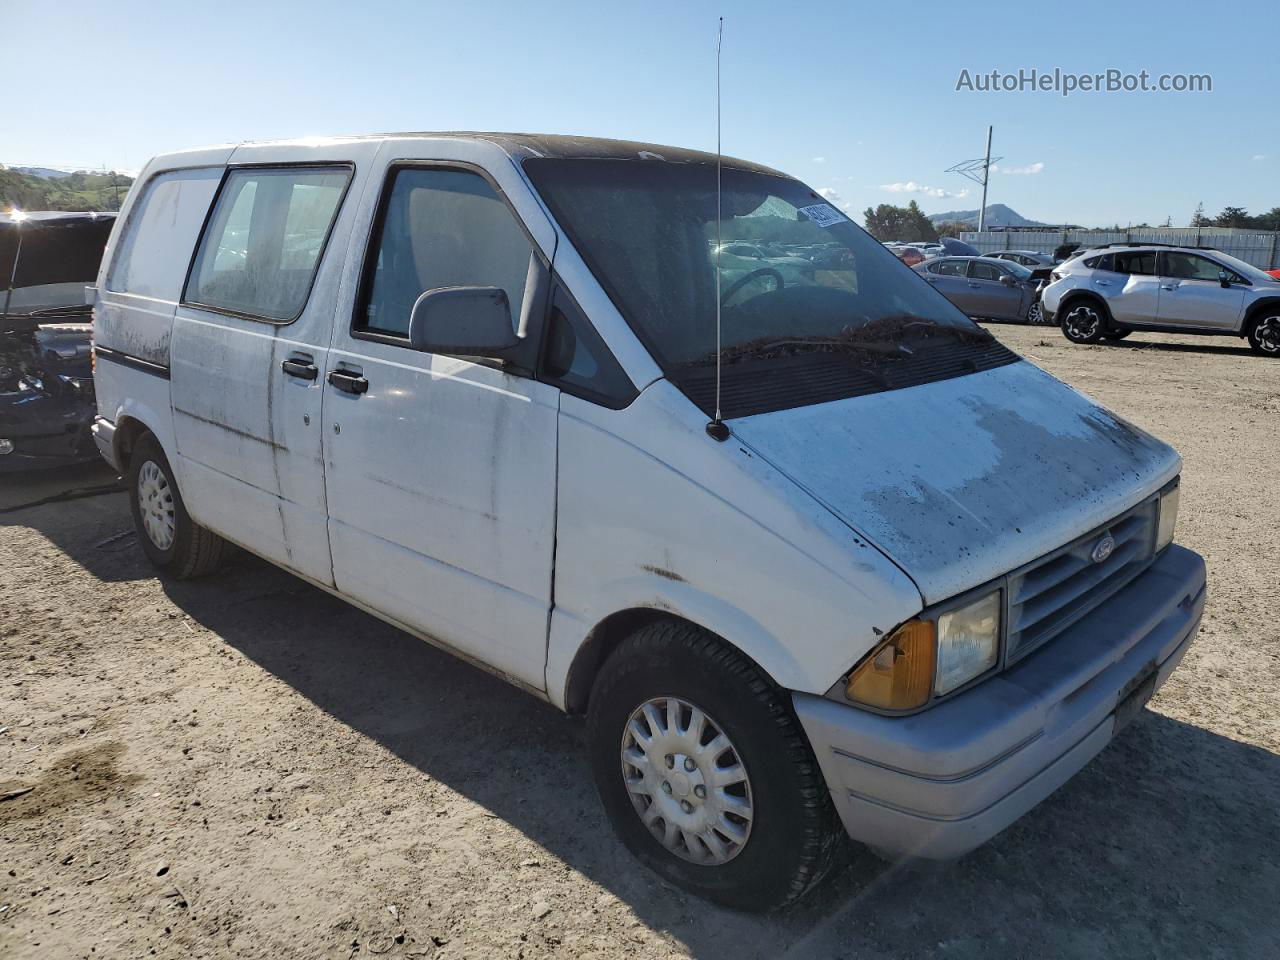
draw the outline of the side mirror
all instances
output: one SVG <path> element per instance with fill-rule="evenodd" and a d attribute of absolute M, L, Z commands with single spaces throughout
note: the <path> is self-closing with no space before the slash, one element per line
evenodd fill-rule
<path fill-rule="evenodd" d="M 510 305 L 505 291 L 495 287 L 458 286 L 437 288 L 423 292 L 414 304 L 409 323 L 409 338 L 412 348 L 419 351 L 451 355 L 499 358 L 521 342 L 513 326 Z"/>
<path fill-rule="evenodd" d="M 1231 286 L 1231 275 L 1225 270 L 1220 270 L 1218 277 L 1220 284 L 1223 288 L 1227 288 Z"/>
<path fill-rule="evenodd" d="M 1013 287 L 1016 282 L 1014 277 L 1008 274 L 1001 274 L 1000 281 L 1005 287 Z"/>

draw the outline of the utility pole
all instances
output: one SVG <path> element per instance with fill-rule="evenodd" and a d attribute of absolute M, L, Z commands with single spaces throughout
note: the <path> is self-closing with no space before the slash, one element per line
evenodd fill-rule
<path fill-rule="evenodd" d="M 945 172 L 952 173 L 958 173 L 982 186 L 982 199 L 978 219 L 978 232 L 983 232 L 985 228 L 985 217 L 990 169 L 993 164 L 1000 161 L 1003 157 L 992 157 L 991 152 L 993 129 L 989 124 L 986 151 L 984 157 L 960 163 L 948 168 Z"/>
<path fill-rule="evenodd" d="M 983 189 L 978 228 L 979 232 L 983 232 L 985 228 L 985 215 L 987 204 L 987 196 L 991 158 L 991 150 L 993 130 L 993 126 L 989 125 L 985 158 L 983 168 L 983 179 L 982 183 Z"/>

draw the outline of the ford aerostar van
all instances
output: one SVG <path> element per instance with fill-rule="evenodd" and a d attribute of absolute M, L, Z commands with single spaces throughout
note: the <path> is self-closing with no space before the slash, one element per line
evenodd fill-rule
<path fill-rule="evenodd" d="M 1201 622 L 1206 574 L 1200 556 L 1173 544 L 1180 460 L 1173 450 L 1010 352 L 805 184 L 761 167 L 672 147 L 561 136 L 443 133 L 240 144 L 157 157 L 137 180 L 113 233 L 96 290 L 97 445 L 126 476 L 142 548 L 175 578 L 210 572 L 233 543 L 401 628 L 483 666 L 585 721 L 596 787 L 620 839 L 643 863 L 692 892 L 744 909 L 777 908 L 811 889 L 841 850 L 840 832 L 893 857 L 953 858 L 979 845 L 1036 805 L 1093 758 L 1174 670 Z M 719 264 L 716 253 L 737 242 L 761 252 Z"/>

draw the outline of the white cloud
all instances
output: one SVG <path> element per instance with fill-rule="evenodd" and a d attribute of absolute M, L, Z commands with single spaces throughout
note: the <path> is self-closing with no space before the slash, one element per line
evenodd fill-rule
<path fill-rule="evenodd" d="M 830 204 L 843 211 L 848 211 L 850 206 L 848 201 L 844 200 L 842 196 L 835 190 L 829 187 L 817 189 L 817 193 Z"/>
<path fill-rule="evenodd" d="M 1019 167 L 1003 167 L 997 164 L 992 164 L 991 168 L 992 172 L 996 172 L 1008 175 L 1033 175 L 1042 172 L 1045 167 L 1044 162 L 1037 162 Z"/>
<path fill-rule="evenodd" d="M 1252 160 L 1257 161 L 1262 161 L 1267 158 L 1265 154 L 1256 154 L 1252 156 Z"/>
<path fill-rule="evenodd" d="M 822 164 L 826 162 L 826 158 L 823 156 L 820 156 L 812 158 L 812 162 L 818 164 Z"/>
<path fill-rule="evenodd" d="M 893 193 L 914 193 L 936 198 L 962 198 L 968 195 L 969 190 L 965 189 L 958 192 L 948 191 L 942 188 L 932 187 L 912 181 L 900 181 L 893 183 L 880 185 L 880 189 Z"/>

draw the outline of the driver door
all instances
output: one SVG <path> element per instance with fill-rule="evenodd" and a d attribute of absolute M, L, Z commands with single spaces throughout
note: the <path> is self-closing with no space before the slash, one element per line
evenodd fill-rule
<path fill-rule="evenodd" d="M 1234 331 L 1238 329 L 1245 295 L 1243 280 L 1211 259 L 1200 255 L 1178 251 L 1167 251 L 1160 254 L 1160 272 L 1159 320 L 1163 324 Z M 1228 277 L 1228 286 L 1223 286 L 1220 275 L 1224 271 Z"/>
<path fill-rule="evenodd" d="M 428 353 L 411 349 L 407 335 L 410 312 L 419 293 L 444 286 L 500 286 L 524 319 L 545 307 L 546 287 L 530 264 L 532 256 L 549 265 L 555 236 L 545 217 L 528 228 L 505 198 L 519 183 L 504 187 L 466 159 L 476 144 L 436 144 L 431 160 L 398 160 L 383 167 L 381 194 L 351 312 L 336 323 L 325 388 L 326 477 L 334 578 L 339 592 L 532 688 L 543 690 L 546 635 L 551 599 L 559 389 L 496 361 Z M 406 145 L 391 141 L 386 149 L 430 149 L 430 140 Z"/>

